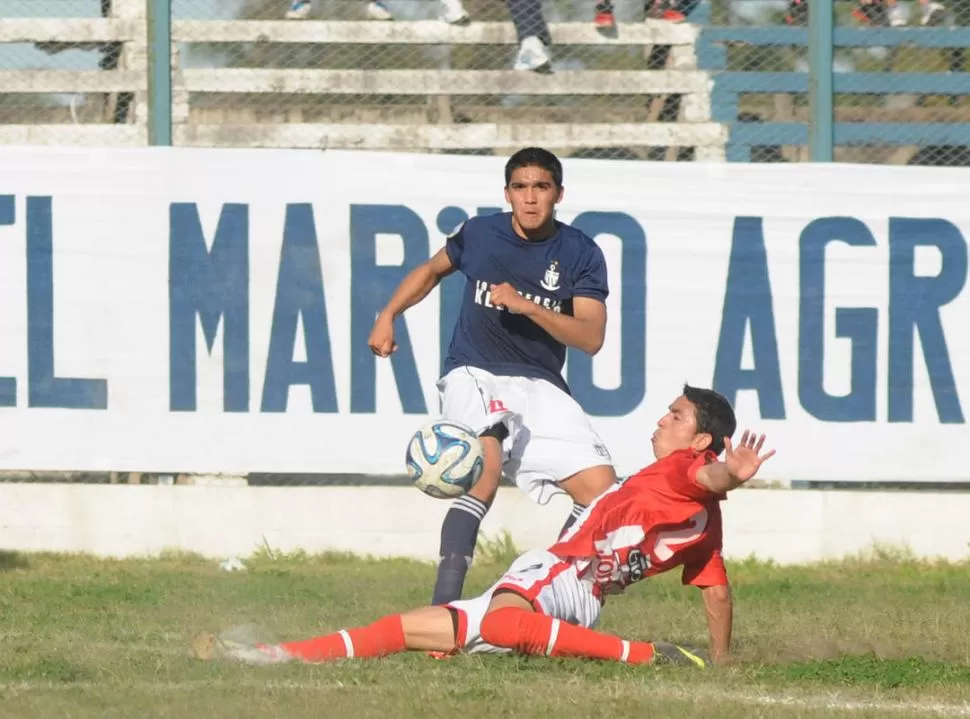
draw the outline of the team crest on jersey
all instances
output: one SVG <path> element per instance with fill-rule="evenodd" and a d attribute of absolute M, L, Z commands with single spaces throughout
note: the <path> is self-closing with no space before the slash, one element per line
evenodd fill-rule
<path fill-rule="evenodd" d="M 553 260 L 550 264 L 544 275 L 543 279 L 540 283 L 542 287 L 549 291 L 555 291 L 559 289 L 559 281 L 560 277 L 558 260 Z"/>

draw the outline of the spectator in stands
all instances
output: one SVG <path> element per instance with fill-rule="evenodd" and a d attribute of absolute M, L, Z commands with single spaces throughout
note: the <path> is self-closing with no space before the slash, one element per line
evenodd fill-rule
<path fill-rule="evenodd" d="M 861 0 L 853 13 L 853 17 L 863 24 L 899 27 L 906 25 L 907 18 L 898 0 Z M 920 23 L 925 26 L 940 24 L 946 15 L 946 7 L 941 3 L 928 0 L 919 0 L 920 14 Z"/>
<path fill-rule="evenodd" d="M 543 73 L 551 71 L 551 57 L 547 48 L 552 45 L 551 35 L 544 17 L 541 0 L 506 0 L 516 31 L 520 46 L 514 66 L 516 70 L 533 71 Z"/>
<path fill-rule="evenodd" d="M 127 122 L 134 99 L 134 94 L 129 92 L 122 92 L 117 94 L 111 120 L 117 124 L 123 124 Z M 108 43 L 104 46 L 98 68 L 105 70 L 117 70 L 121 61 L 122 43 Z M 100 0 L 100 10 L 102 18 L 112 18 L 112 0 Z"/>
<path fill-rule="evenodd" d="M 109 71 L 118 70 L 121 61 L 123 45 L 119 41 L 93 44 L 102 53 L 98 63 L 99 69 Z M 115 97 L 115 103 L 111 113 L 112 122 L 116 124 L 124 124 L 128 122 L 134 100 L 134 93 L 128 92 L 118 92 Z M 40 42 L 35 45 L 40 50 L 51 55 L 72 49 L 89 49 L 89 43 L 51 42 Z M 112 8 L 112 0 L 100 0 L 100 16 L 105 19 L 113 17 Z M 113 94 L 109 93 L 103 96 L 105 103 L 109 105 Z"/>
<path fill-rule="evenodd" d="M 644 5 L 645 18 L 661 19 L 673 22 L 684 22 L 695 7 L 699 4 L 701 0 L 645 0 Z M 602 0 L 595 5 L 594 25 L 602 31 L 613 31 L 617 28 L 612 0 Z"/>
<path fill-rule="evenodd" d="M 551 72 L 551 58 L 547 48 L 552 44 L 551 36 L 543 14 L 541 0 L 506 0 L 517 34 L 520 46 L 514 66 L 516 70 L 543 72 Z M 442 9 L 441 18 L 450 24 L 463 25 L 471 21 L 460 0 L 440 0 Z M 382 0 L 374 0 L 367 5 L 367 17 L 373 20 L 393 20 L 393 15 Z M 287 19 L 306 19 L 312 10 L 311 0 L 293 0 L 286 15 Z"/>

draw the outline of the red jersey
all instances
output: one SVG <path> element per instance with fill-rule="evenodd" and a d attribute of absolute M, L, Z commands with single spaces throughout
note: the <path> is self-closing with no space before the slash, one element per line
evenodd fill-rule
<path fill-rule="evenodd" d="M 548 550 L 554 554 L 584 564 L 585 576 L 591 578 L 599 595 L 618 593 L 634 582 L 683 565 L 682 583 L 698 586 L 727 585 L 727 578 L 721 554 L 722 530 L 719 502 L 725 496 L 714 494 L 696 482 L 696 473 L 701 467 L 717 459 L 711 452 L 699 454 L 691 450 L 678 450 L 644 469 L 601 495 L 589 506 L 561 540 Z"/>

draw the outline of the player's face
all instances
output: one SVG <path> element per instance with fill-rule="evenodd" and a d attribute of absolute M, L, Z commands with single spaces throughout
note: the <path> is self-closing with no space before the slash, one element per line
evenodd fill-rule
<path fill-rule="evenodd" d="M 513 224 L 516 231 L 527 238 L 548 229 L 553 222 L 555 205 L 562 199 L 563 189 L 556 186 L 551 172 L 540 167 L 528 166 L 514 170 L 505 192 L 507 202 L 512 206 Z"/>
<path fill-rule="evenodd" d="M 657 423 L 657 428 L 652 437 L 653 450 L 656 458 L 661 459 L 678 450 L 692 448 L 698 451 L 705 449 L 710 443 L 710 435 L 698 433 L 694 406 L 685 396 L 681 396 L 669 406 L 668 411 Z"/>

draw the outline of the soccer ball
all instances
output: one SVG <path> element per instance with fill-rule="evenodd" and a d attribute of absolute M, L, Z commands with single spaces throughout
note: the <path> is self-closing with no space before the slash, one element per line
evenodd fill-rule
<path fill-rule="evenodd" d="M 443 420 L 437 420 L 425 424 L 414 434 L 407 447 L 406 458 L 407 471 L 414 484 L 424 493 L 434 498 L 443 499 L 455 498 L 468 492 L 479 481 L 484 465 L 484 452 L 481 442 L 472 429 L 459 423 Z"/>

